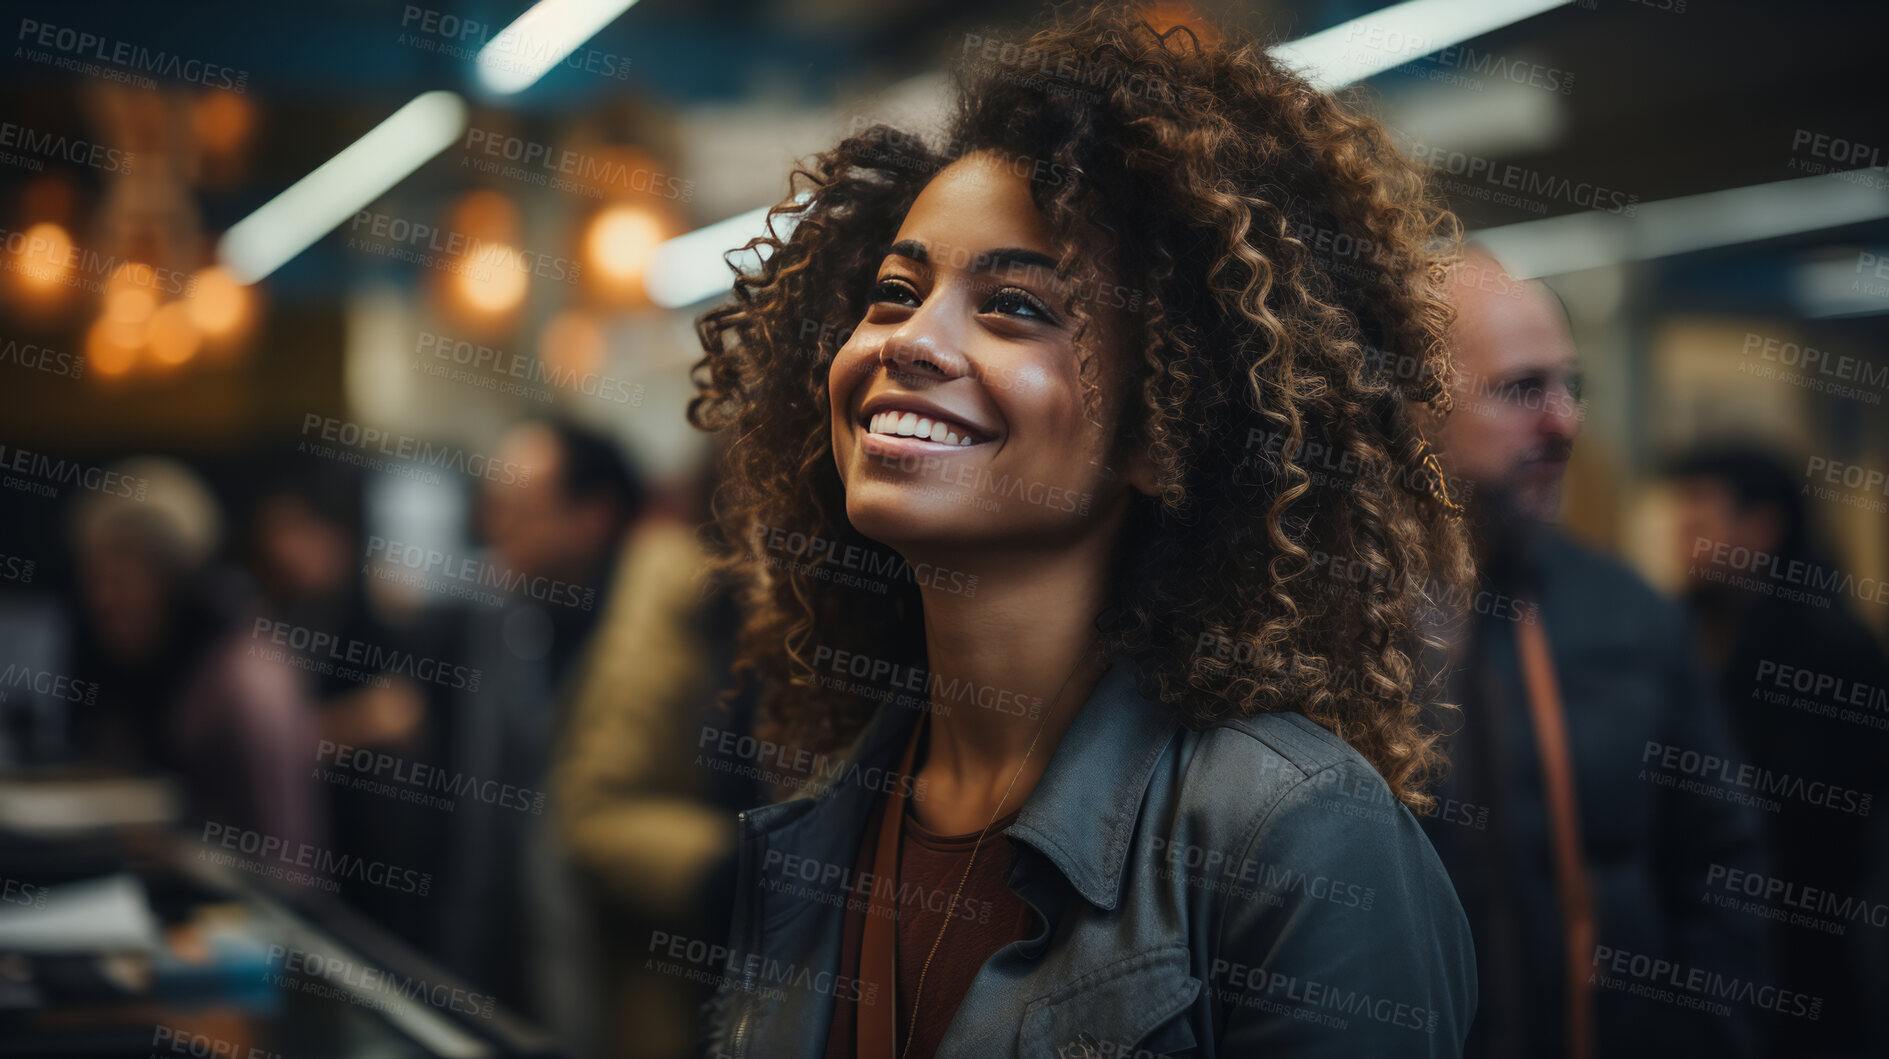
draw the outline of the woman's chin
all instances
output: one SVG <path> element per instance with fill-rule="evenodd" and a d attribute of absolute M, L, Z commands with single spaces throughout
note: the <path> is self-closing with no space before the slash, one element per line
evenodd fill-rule
<path fill-rule="evenodd" d="M 847 498 L 847 515 L 854 528 L 869 538 L 896 549 L 911 545 L 966 545 L 982 533 L 972 522 L 976 515 L 973 497 L 956 495 L 956 491 L 940 488 L 920 495 L 917 491 L 923 487 L 874 483 L 863 488 L 849 491 Z"/>

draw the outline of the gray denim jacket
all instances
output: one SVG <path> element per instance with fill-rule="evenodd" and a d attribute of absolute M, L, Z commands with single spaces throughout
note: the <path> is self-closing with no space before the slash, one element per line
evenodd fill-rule
<path fill-rule="evenodd" d="M 1007 836 L 1013 856 L 1007 881 L 1040 914 L 1047 930 L 997 951 L 976 974 L 937 1053 L 940 1057 L 1458 1056 L 1470 1025 L 1478 992 L 1469 928 L 1448 877 L 1417 822 L 1358 752 L 1298 714 L 1271 714 L 1198 732 L 1183 728 L 1174 709 L 1138 693 L 1136 664 L 1119 657 L 1073 723 Z M 819 791 L 742 814 L 736 906 L 726 954 L 717 950 L 711 1055 L 761 1059 L 822 1056 L 837 993 L 881 1003 L 839 972 L 846 903 L 866 901 L 874 881 L 854 871 L 859 844 L 880 792 L 903 779 L 894 773 L 918 711 L 884 706 L 847 758 L 818 766 L 832 777 Z"/>

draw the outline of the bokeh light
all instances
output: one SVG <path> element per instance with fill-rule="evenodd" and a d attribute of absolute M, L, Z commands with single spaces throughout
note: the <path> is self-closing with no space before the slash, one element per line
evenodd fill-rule
<path fill-rule="evenodd" d="M 542 362 L 556 370 L 581 376 L 602 371 L 607 351 L 607 342 L 603 327 L 594 315 L 577 310 L 569 310 L 556 315 L 547 322 L 541 333 L 538 348 L 538 357 Z"/>
<path fill-rule="evenodd" d="M 144 330 L 140 325 L 113 320 L 107 317 L 96 321 L 87 332 L 85 342 L 85 355 L 91 372 L 99 376 L 114 377 L 126 375 L 135 366 L 144 345 Z"/>
<path fill-rule="evenodd" d="M 147 323 L 145 332 L 152 359 L 161 365 L 174 366 L 186 363 L 197 353 L 203 337 L 192 321 L 187 303 L 182 301 L 171 301 L 154 311 Z"/>
<path fill-rule="evenodd" d="M 20 285 L 29 295 L 39 296 L 54 295 L 69 289 L 68 282 L 71 271 L 70 258 L 73 242 L 68 232 L 58 223 L 43 221 L 26 228 L 22 249 L 18 252 L 19 260 L 14 270 Z"/>
<path fill-rule="evenodd" d="M 249 288 L 237 282 L 228 270 L 219 265 L 200 270 L 194 277 L 187 300 L 190 322 L 207 337 L 228 337 L 244 329 L 250 320 L 253 294 Z"/>
<path fill-rule="evenodd" d="M 667 235 L 660 219 L 648 209 L 639 206 L 619 205 L 604 209 L 591 220 L 585 240 L 586 257 L 601 279 L 621 288 L 639 288 L 656 248 Z"/>

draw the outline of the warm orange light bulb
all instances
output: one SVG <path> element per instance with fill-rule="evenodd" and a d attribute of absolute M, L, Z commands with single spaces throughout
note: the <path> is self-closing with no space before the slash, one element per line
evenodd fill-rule
<path fill-rule="evenodd" d="M 663 240 L 663 225 L 650 211 L 634 206 L 614 206 L 599 213 L 591 222 L 586 239 L 586 251 L 598 272 L 611 281 L 625 285 L 640 282 L 657 247 Z"/>
<path fill-rule="evenodd" d="M 475 262 L 468 262 L 468 267 L 454 275 L 454 287 L 462 301 L 470 308 L 481 314 L 498 315 L 516 309 L 523 301 L 529 287 L 529 274 L 519 251 L 509 245 L 491 244 L 479 248 Z"/>
<path fill-rule="evenodd" d="M 173 366 L 185 363 L 198 351 L 202 336 L 191 320 L 187 303 L 174 300 L 157 309 L 146 325 L 145 336 L 154 359 L 162 364 Z"/>
<path fill-rule="evenodd" d="M 131 325 L 129 335 L 125 324 L 102 316 L 88 331 L 85 342 L 85 356 L 91 372 L 108 377 L 123 376 L 134 366 L 141 344 L 141 335 L 136 325 Z"/>
<path fill-rule="evenodd" d="M 130 324 L 137 324 L 148 320 L 157 308 L 158 300 L 155 292 L 148 288 L 130 285 L 124 285 L 107 291 L 104 301 L 105 314 L 110 319 Z"/>
<path fill-rule="evenodd" d="M 71 237 L 62 226 L 51 222 L 40 222 L 30 226 L 23 234 L 23 246 L 19 252 L 20 260 L 16 270 L 22 286 L 33 293 L 40 294 L 63 288 L 70 269 L 69 258 L 73 243 Z"/>
<path fill-rule="evenodd" d="M 190 322 L 207 336 L 225 337 L 241 328 L 247 319 L 250 307 L 250 290 L 237 282 L 232 274 L 221 266 L 213 266 L 196 273 L 187 303 Z"/>

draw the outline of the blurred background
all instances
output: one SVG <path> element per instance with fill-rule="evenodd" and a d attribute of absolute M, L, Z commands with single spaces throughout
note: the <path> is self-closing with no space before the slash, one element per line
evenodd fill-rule
<path fill-rule="evenodd" d="M 726 653 L 727 604 L 692 581 L 709 451 L 684 418 L 696 317 L 728 288 L 727 252 L 759 230 L 755 212 L 782 199 L 791 162 L 877 120 L 935 131 L 952 61 L 994 39 L 1019 40 L 1031 6 L 966 0 L 646 0 L 587 6 L 592 26 L 517 1 L 7 4 L 0 80 L 0 799 L 7 912 L 31 912 L 0 960 L 0 1016 L 36 1033 L 25 1054 L 140 1054 L 202 1039 L 290 1055 L 683 1054 L 700 987 L 675 970 L 640 983 L 607 953 L 573 964 L 586 939 L 634 937 L 637 955 L 709 938 L 727 811 L 761 800 L 756 785 L 690 758 Z M 1762 449 L 1785 470 L 1828 562 L 1860 586 L 1844 603 L 1880 642 L 1889 632 L 1889 146 L 1880 55 L 1889 9 L 1871 2 L 1579 0 L 1475 33 L 1352 30 L 1319 54 L 1364 74 L 1365 91 L 1412 154 L 1433 164 L 1463 222 L 1518 274 L 1544 277 L 1566 304 L 1587 375 L 1584 430 L 1570 471 L 1567 524 L 1674 595 L 1684 590 L 1690 537 L 1663 469 L 1701 444 Z M 1163 24 L 1205 19 L 1296 42 L 1396 6 L 1357 0 L 1217 4 L 1150 6 Z M 601 690 L 626 678 L 671 690 L 640 714 Z M 71 938 L 141 961 L 78 961 Z"/>

